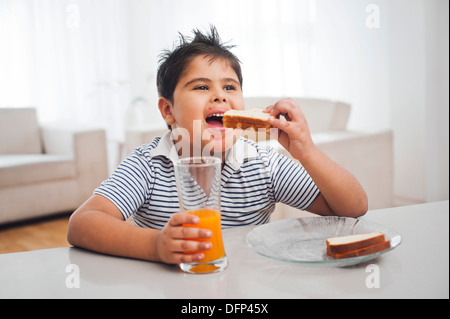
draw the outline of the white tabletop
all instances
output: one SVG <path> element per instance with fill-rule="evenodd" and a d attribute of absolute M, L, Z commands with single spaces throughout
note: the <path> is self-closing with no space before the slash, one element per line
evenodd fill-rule
<path fill-rule="evenodd" d="M 228 268 L 220 273 L 204 275 L 184 274 L 175 266 L 103 255 L 76 248 L 61 248 L 0 255 L 0 298 L 208 298 L 230 298 L 234 299 L 253 298 L 449 298 L 449 201 L 440 202 L 371 211 L 363 218 L 396 230 L 402 237 L 402 244 L 395 249 L 367 263 L 345 268 L 327 268 L 303 265 L 279 261 L 258 255 L 246 245 L 246 235 L 254 227 L 240 227 L 224 230 L 223 234 L 229 262 Z M 376 265 L 379 277 L 379 287 L 368 287 L 367 282 L 375 272 L 369 265 Z M 78 275 L 79 281 L 73 279 Z"/>

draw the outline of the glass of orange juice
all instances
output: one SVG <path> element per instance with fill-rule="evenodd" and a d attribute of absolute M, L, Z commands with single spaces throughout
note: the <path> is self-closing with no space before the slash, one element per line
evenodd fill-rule
<path fill-rule="evenodd" d="M 174 163 L 177 188 L 180 206 L 180 211 L 195 215 L 200 218 L 200 222 L 195 225 L 182 225 L 188 227 L 194 227 L 208 229 L 212 232 L 212 237 L 205 239 L 191 239 L 201 241 L 208 241 L 212 243 L 212 249 L 202 251 L 204 258 L 198 262 L 190 263 L 183 263 L 179 265 L 182 270 L 189 273 L 208 273 L 221 271 L 227 267 L 228 261 L 225 251 L 222 237 L 221 222 L 221 208 L 220 197 L 221 175 L 221 159 L 213 157 L 190 157 L 179 159 Z"/>

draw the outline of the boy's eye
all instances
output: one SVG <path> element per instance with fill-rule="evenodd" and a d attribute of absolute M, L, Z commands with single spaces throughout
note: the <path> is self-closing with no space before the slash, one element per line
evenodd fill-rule
<path fill-rule="evenodd" d="M 206 86 L 200 85 L 202 86 L 198 86 L 193 89 L 195 90 L 208 90 L 208 87 Z"/>
<path fill-rule="evenodd" d="M 233 85 L 228 85 L 224 87 L 224 90 L 236 90 L 236 87 Z"/>

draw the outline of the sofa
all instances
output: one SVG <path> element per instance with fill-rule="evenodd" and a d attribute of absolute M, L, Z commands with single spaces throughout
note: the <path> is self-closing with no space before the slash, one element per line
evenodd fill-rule
<path fill-rule="evenodd" d="M 0 224 L 16 222 L 55 214 L 73 211 L 92 195 L 93 190 L 107 177 L 108 173 L 105 130 L 96 128 L 80 127 L 64 124 L 57 124 L 39 125 L 36 110 L 32 108 L 0 108 Z"/>
<path fill-rule="evenodd" d="M 391 131 L 384 131 L 373 133 L 356 132 L 346 129 L 351 110 L 350 104 L 322 99 L 306 98 L 292 98 L 299 103 L 306 117 L 315 144 L 332 159 L 354 174 L 367 192 L 369 201 L 369 209 L 379 209 L 393 206 L 393 136 Z M 131 152 L 133 148 L 145 143 L 149 143 L 154 137 L 164 134 L 167 128 L 142 129 L 129 129 L 126 135 L 127 153 Z M 309 214 L 279 203 L 272 216 L 272 220 L 296 217 Z M 245 102 L 246 108 L 263 107 L 269 106 L 280 99 L 273 97 L 246 97 Z M 291 156 L 277 141 L 264 139 L 257 142 L 274 147 L 277 151 L 287 156 Z"/>

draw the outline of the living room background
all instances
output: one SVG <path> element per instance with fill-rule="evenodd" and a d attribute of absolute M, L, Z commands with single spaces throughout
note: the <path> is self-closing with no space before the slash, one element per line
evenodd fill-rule
<path fill-rule="evenodd" d="M 123 142 L 126 127 L 140 125 L 163 127 L 156 104 L 157 98 L 155 80 L 159 54 L 162 49 L 171 48 L 180 33 L 190 35 L 193 28 L 207 29 L 211 23 L 216 26 L 223 40 L 238 46 L 233 50 L 242 61 L 245 96 L 296 96 L 322 98 L 347 102 L 353 106 L 348 128 L 361 131 L 394 130 L 394 189 L 397 196 L 417 202 L 448 198 L 448 0 L 362 0 L 247 0 L 243 1 L 165 0 L 0 0 L 0 107 L 36 106 L 41 121 L 68 121 L 100 126 L 106 129 L 111 145 Z M 146 114 L 144 118 L 135 115 Z"/>

